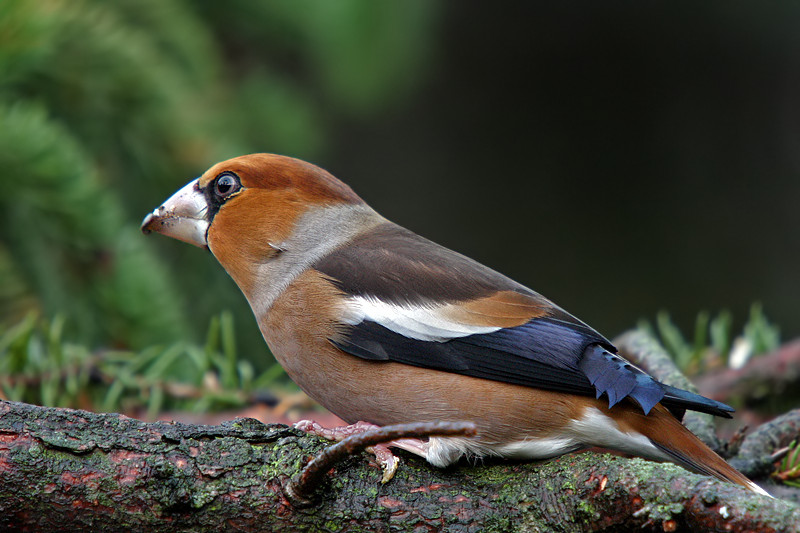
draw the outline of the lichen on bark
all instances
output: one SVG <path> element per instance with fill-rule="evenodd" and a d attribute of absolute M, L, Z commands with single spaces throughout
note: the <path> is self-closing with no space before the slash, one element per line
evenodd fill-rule
<path fill-rule="evenodd" d="M 394 480 L 381 486 L 379 469 L 362 453 L 337 464 L 323 483 L 320 502 L 312 508 L 294 508 L 283 494 L 284 484 L 329 442 L 281 425 L 264 425 L 254 420 L 241 420 L 219 426 L 198 426 L 160 422 L 149 424 L 114 414 L 99 414 L 2 402 L 0 406 L 0 527 L 9 530 L 63 531 L 83 529 L 169 531 L 235 530 L 264 531 L 591 531 L 632 527 L 661 532 L 666 527 L 716 527 L 734 530 L 797 531 L 800 509 L 794 505 L 753 495 L 739 487 L 685 472 L 678 467 L 596 453 L 572 454 L 542 463 L 506 463 L 462 464 L 441 471 L 406 453 Z"/>

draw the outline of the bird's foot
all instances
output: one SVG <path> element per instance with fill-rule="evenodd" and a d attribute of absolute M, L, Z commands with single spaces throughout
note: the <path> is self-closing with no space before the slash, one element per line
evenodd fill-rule
<path fill-rule="evenodd" d="M 361 421 L 345 426 L 341 426 L 333 428 L 325 428 L 320 424 L 312 420 L 301 420 L 294 424 L 295 428 L 310 434 L 315 435 L 330 440 L 339 442 L 350 436 L 374 429 L 378 429 L 380 426 Z"/>
<path fill-rule="evenodd" d="M 393 454 L 389 447 L 397 447 L 425 458 L 428 443 L 418 439 L 404 438 L 389 441 L 385 443 L 377 444 L 366 448 L 367 452 L 373 454 L 377 463 L 383 471 L 381 483 L 386 483 L 393 478 L 399 465 L 399 458 Z M 294 424 L 294 427 L 307 433 L 338 442 L 348 437 L 369 431 L 380 430 L 380 426 L 362 421 L 346 426 L 331 428 L 326 428 L 314 421 L 308 420 L 302 420 Z"/>

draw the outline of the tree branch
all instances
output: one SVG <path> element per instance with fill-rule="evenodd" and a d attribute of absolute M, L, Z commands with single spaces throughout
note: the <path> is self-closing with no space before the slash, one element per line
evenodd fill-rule
<path fill-rule="evenodd" d="M 800 531 L 800 508 L 786 502 L 759 497 L 739 487 L 688 473 L 677 466 L 591 453 L 565 456 L 542 464 L 496 463 L 439 470 L 408 454 L 393 481 L 380 485 L 380 471 L 362 453 L 339 463 L 325 480 L 322 500 L 309 509 L 294 508 L 284 496 L 285 482 L 298 474 L 309 458 L 330 443 L 291 428 L 244 419 L 219 426 L 199 426 L 160 422 L 148 424 L 116 414 L 102 414 L 1 402 L 0 415 L 0 529 L 48 531 L 77 530 L 217 531 L 234 530 L 255 531 L 361 529 L 380 531 L 515 530 L 594 531 L 610 527 L 661 531 L 679 527 L 714 527 L 730 531 Z"/>
<path fill-rule="evenodd" d="M 800 339 L 788 343 L 771 353 L 752 358 L 741 368 L 736 369 L 726 368 L 704 375 L 698 379 L 698 387 L 705 395 L 723 402 L 735 398 L 750 403 L 764 402 L 766 398 L 784 397 L 791 405 L 797 405 L 800 394 Z"/>

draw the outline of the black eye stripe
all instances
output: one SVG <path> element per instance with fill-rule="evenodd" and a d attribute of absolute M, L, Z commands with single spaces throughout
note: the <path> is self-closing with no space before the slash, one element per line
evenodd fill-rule
<path fill-rule="evenodd" d="M 239 177 L 234 173 L 229 171 L 225 171 L 216 176 L 204 189 L 205 196 L 209 207 L 206 217 L 210 222 L 213 219 L 220 207 L 230 198 L 238 193 L 242 188 Z"/>

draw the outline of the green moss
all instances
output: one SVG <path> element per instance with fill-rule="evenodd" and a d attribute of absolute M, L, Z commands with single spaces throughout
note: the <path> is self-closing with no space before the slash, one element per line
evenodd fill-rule
<path fill-rule="evenodd" d="M 45 453 L 45 449 L 42 445 L 37 442 L 33 442 L 29 448 L 28 453 L 31 457 L 35 458 L 39 458 Z"/>
<path fill-rule="evenodd" d="M 595 507 L 585 500 L 582 499 L 577 501 L 577 510 L 583 515 L 587 517 L 595 518 L 598 514 Z"/>
<path fill-rule="evenodd" d="M 324 529 L 333 532 L 340 531 L 342 528 L 342 522 L 338 520 L 328 520 L 330 521 L 326 521 L 324 525 Z"/>
<path fill-rule="evenodd" d="M 512 531 L 513 524 L 510 518 L 506 516 L 501 516 L 493 515 L 482 523 L 483 528 L 482 531 L 489 533 L 496 533 Z"/>
<path fill-rule="evenodd" d="M 277 478 L 281 472 L 277 469 L 275 465 L 267 462 L 264 462 L 256 471 L 256 475 L 260 478 L 267 480 Z"/>
<path fill-rule="evenodd" d="M 673 502 L 673 503 L 658 504 L 650 506 L 646 514 L 651 520 L 660 521 L 664 521 L 669 520 L 682 513 L 685 507 L 682 504 Z"/>

